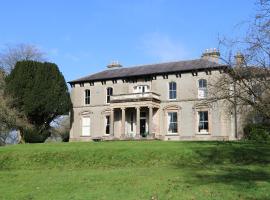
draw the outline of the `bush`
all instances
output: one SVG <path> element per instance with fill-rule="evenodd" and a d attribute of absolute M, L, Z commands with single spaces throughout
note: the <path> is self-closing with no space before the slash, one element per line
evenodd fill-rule
<path fill-rule="evenodd" d="M 42 143 L 49 137 L 51 133 L 49 131 L 45 131 L 42 133 L 38 133 L 40 132 L 36 129 L 27 129 L 25 130 L 24 131 L 24 139 L 26 143 Z"/>
<path fill-rule="evenodd" d="M 270 141 L 270 124 L 248 124 L 244 129 L 244 138 L 248 140 L 253 140 L 263 142 Z"/>
<path fill-rule="evenodd" d="M 64 131 L 66 132 L 60 133 L 60 137 L 61 136 L 63 142 L 69 142 L 69 138 L 70 134 L 69 136 L 69 131 Z"/>

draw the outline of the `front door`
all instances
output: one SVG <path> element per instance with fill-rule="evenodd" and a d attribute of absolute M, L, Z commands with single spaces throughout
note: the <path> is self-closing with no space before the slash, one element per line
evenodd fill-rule
<path fill-rule="evenodd" d="M 140 133 L 142 137 L 146 137 L 146 119 L 140 119 Z"/>

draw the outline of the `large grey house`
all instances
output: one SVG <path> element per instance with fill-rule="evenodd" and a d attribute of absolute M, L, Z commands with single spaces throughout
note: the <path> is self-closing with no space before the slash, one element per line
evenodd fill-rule
<path fill-rule="evenodd" d="M 71 97 L 73 105 L 71 122 L 70 141 L 90 141 L 94 139 L 99 138 L 106 140 L 119 139 L 130 139 L 153 138 L 165 140 L 231 140 L 235 139 L 235 122 L 233 114 L 228 114 L 228 112 L 222 105 L 217 102 L 209 104 L 204 102 L 208 97 L 208 84 L 217 79 L 227 67 L 218 63 L 219 53 L 216 49 L 204 53 L 200 59 L 144 65 L 132 67 L 123 67 L 119 64 L 115 62 L 107 66 L 105 70 L 76 80 L 70 81 L 71 89 Z"/>

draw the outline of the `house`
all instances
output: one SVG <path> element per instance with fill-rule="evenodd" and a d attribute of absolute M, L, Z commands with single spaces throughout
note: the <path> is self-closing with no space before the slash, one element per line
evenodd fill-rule
<path fill-rule="evenodd" d="M 220 102 L 207 103 L 208 93 L 208 84 L 218 79 L 226 69 L 226 66 L 218 62 L 220 54 L 216 49 L 205 51 L 200 59 L 153 64 L 131 67 L 123 67 L 117 62 L 113 62 L 103 71 L 75 80 L 68 82 L 71 86 L 71 97 L 73 105 L 71 122 L 70 141 L 90 141 L 94 139 L 99 138 L 106 140 L 121 139 L 141 139 L 145 138 L 167 140 L 235 140 L 235 122 L 234 114 L 225 109 Z"/>

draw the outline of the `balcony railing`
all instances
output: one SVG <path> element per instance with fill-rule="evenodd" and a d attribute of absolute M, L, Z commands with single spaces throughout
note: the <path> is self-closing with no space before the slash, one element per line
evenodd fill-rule
<path fill-rule="evenodd" d="M 111 98 L 111 103 L 121 102 L 138 101 L 160 101 L 160 95 L 156 93 L 152 92 L 147 92 L 143 93 L 132 93 L 126 94 L 112 95 Z"/>

